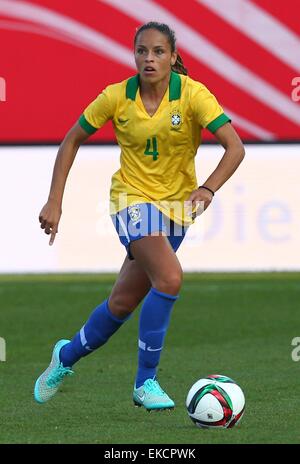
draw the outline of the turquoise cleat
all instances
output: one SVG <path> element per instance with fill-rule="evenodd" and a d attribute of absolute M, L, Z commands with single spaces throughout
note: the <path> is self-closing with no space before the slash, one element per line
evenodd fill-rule
<path fill-rule="evenodd" d="M 69 340 L 59 340 L 54 347 L 51 361 L 48 367 L 41 375 L 37 380 L 35 384 L 34 391 L 34 399 L 39 403 L 45 403 L 53 397 L 57 391 L 65 376 L 74 374 L 70 367 L 64 367 L 60 361 L 59 354 L 60 351 L 63 346 L 70 342 Z"/>
<path fill-rule="evenodd" d="M 135 405 L 139 407 L 144 406 L 148 411 L 155 410 L 173 409 L 175 407 L 175 403 L 173 401 L 161 388 L 159 384 L 156 380 L 151 379 L 147 379 L 142 386 L 138 388 L 134 388 L 133 395 L 133 401 Z"/>

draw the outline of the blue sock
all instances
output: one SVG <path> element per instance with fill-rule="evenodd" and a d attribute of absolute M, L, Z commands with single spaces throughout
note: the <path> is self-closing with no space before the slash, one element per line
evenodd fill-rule
<path fill-rule="evenodd" d="M 60 359 L 64 367 L 70 367 L 81 358 L 89 354 L 100 346 L 104 345 L 107 341 L 121 326 L 130 316 L 130 315 L 123 319 L 116 318 L 111 312 L 108 305 L 108 300 L 106 300 L 94 310 L 86 323 L 70 342 L 63 347 L 60 352 Z"/>
<path fill-rule="evenodd" d="M 157 366 L 158 366 L 165 336 L 169 325 L 170 315 L 174 304 L 178 297 L 161 292 L 152 287 L 145 299 L 141 310 L 139 326 L 139 341 L 138 364 L 138 369 L 136 379 L 136 388 L 140 387 L 146 379 L 155 377 Z"/>

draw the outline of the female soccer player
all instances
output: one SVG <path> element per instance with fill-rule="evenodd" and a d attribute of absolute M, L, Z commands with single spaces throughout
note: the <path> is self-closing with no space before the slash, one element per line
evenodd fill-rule
<path fill-rule="evenodd" d="M 49 197 L 39 216 L 41 227 L 50 237 L 49 245 L 53 244 L 58 229 L 65 183 L 79 146 L 108 120 L 112 119 L 118 143 L 121 148 L 121 168 L 112 176 L 111 193 L 111 216 L 121 242 L 126 248 L 127 254 L 115 284 L 108 298 L 94 310 L 87 321 L 72 340 L 59 340 L 54 347 L 51 362 L 35 383 L 34 396 L 37 402 L 44 403 L 54 396 L 65 376 L 73 374 L 72 367 L 77 361 L 103 345 L 122 325 L 144 298 L 139 320 L 138 367 L 133 392 L 134 404 L 148 409 L 170 409 L 175 406 L 174 402 L 160 386 L 156 377 L 156 373 L 173 306 L 178 297 L 182 281 L 182 269 L 175 253 L 182 241 L 188 227 L 195 220 L 197 205 L 202 204 L 202 211 L 209 206 L 215 193 L 235 171 L 244 157 L 244 149 L 242 143 L 216 99 L 204 85 L 189 78 L 176 48 L 174 32 L 165 24 L 150 22 L 140 27 L 136 33 L 134 43 L 135 60 L 138 74 L 122 82 L 108 86 L 85 110 L 83 114 L 67 134 L 59 149 L 54 168 Z M 197 187 L 194 163 L 194 158 L 201 141 L 201 131 L 204 127 L 210 130 L 225 149 L 224 155 L 216 168 L 201 187 Z"/>

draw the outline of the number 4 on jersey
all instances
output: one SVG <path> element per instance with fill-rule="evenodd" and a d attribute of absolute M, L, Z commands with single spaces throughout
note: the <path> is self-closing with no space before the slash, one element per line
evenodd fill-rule
<path fill-rule="evenodd" d="M 147 155 L 151 155 L 153 156 L 153 160 L 157 160 L 158 158 L 159 153 L 157 150 L 157 141 L 156 137 L 152 137 L 152 139 L 147 139 L 146 148 L 144 154 Z"/>

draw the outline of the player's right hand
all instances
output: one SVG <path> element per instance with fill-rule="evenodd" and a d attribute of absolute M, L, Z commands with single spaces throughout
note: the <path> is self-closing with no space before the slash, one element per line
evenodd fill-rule
<path fill-rule="evenodd" d="M 39 215 L 39 220 L 41 227 L 47 235 L 51 234 L 49 244 L 51 246 L 55 239 L 56 234 L 58 231 L 58 226 L 60 218 L 62 213 L 61 206 L 53 200 L 49 200 L 44 206 L 41 211 Z"/>

